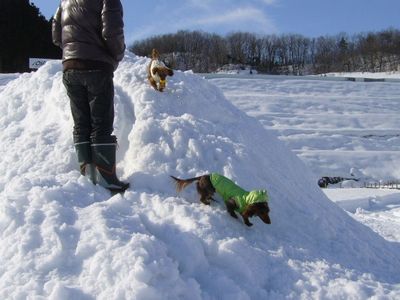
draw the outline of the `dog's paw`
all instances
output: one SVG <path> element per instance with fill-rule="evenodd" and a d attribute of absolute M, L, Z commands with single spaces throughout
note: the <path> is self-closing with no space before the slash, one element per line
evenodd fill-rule
<path fill-rule="evenodd" d="M 233 212 L 229 214 L 234 218 L 238 219 L 238 216 L 234 213 Z"/>
<path fill-rule="evenodd" d="M 248 221 L 244 223 L 249 227 L 253 226 L 253 224 Z"/>

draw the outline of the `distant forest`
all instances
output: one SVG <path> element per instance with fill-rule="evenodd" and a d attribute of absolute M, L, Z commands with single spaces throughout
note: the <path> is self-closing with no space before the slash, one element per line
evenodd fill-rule
<path fill-rule="evenodd" d="M 362 33 L 351 36 L 344 33 L 333 36 L 323 36 L 316 38 L 310 38 L 297 34 L 267 35 L 258 35 L 246 32 L 235 32 L 226 36 L 196 31 L 180 31 L 174 34 L 168 34 L 151 37 L 134 43 L 128 48 L 134 53 L 141 56 L 149 56 L 153 48 L 157 48 L 162 55 L 163 60 L 173 68 L 183 70 L 191 70 L 202 73 L 213 72 L 228 64 L 236 64 L 249 67 L 261 73 L 276 74 L 292 74 L 296 75 L 317 74 L 332 72 L 372 72 L 395 71 L 400 70 L 400 31 L 392 28 L 377 32 Z"/>

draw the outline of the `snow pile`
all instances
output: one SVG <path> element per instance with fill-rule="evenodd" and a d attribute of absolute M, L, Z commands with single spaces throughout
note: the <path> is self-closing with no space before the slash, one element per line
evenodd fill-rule
<path fill-rule="evenodd" d="M 0 277 L 0 299 L 20 299 L 42 297 L 49 299 L 229 299 L 340 298 L 394 297 L 400 293 L 400 246 L 385 240 L 368 228 L 355 221 L 327 198 L 316 185 L 313 176 L 296 156 L 286 149 L 273 133 L 265 131 L 259 122 L 234 107 L 215 86 L 189 72 L 178 72 L 169 80 L 166 92 L 160 93 L 153 90 L 146 81 L 146 68 L 148 60 L 127 54 L 115 75 L 116 101 L 115 133 L 119 137 L 118 172 L 133 187 L 123 195 L 110 196 L 103 188 L 93 185 L 77 171 L 71 136 L 72 126 L 68 99 L 61 82 L 61 67 L 59 62 L 50 62 L 33 74 L 23 74 L 5 86 L 0 93 L 0 137 L 3 142 L 0 151 L 2 174 L 0 178 Z M 180 195 L 176 194 L 168 175 L 190 177 L 213 171 L 220 172 L 236 181 L 245 189 L 265 188 L 269 191 L 272 225 L 268 226 L 253 218 L 254 227 L 250 228 L 227 214 L 221 199 L 209 206 L 199 204 L 193 185 Z"/>

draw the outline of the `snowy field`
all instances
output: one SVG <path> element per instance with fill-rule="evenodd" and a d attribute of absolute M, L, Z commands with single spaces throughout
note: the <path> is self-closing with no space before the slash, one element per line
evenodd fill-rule
<path fill-rule="evenodd" d="M 296 78 L 286 80 L 282 77 L 260 76 L 254 80 L 252 75 L 241 79 L 225 78 L 211 79 L 211 81 L 223 90 L 225 95 L 230 101 L 249 115 L 258 119 L 266 129 L 276 132 L 281 140 L 301 158 L 314 173 L 315 181 L 322 176 L 338 176 L 350 178 L 350 169 L 356 169 L 358 177 L 367 181 L 381 181 L 400 180 L 400 82 L 351 82 L 335 81 L 333 77 L 376 78 L 400 79 L 400 72 L 388 73 L 335 73 L 327 74 L 328 78 L 323 77 L 318 81 Z M 400 190 L 347 188 L 329 188 L 324 190 L 325 194 L 357 220 L 368 226 L 390 241 L 400 242 Z M 348 180 L 343 187 L 357 187 L 363 184 Z"/>
<path fill-rule="evenodd" d="M 374 73 L 368 72 L 363 72 L 343 73 L 330 73 L 324 74 L 321 76 L 336 77 L 343 77 L 364 78 L 385 79 L 391 79 L 400 80 L 400 72 L 398 71 L 393 71 L 391 72 L 378 72 Z"/>
<path fill-rule="evenodd" d="M 367 178 L 395 179 L 400 177 L 397 168 L 399 161 L 399 85 L 395 83 L 367 83 L 336 81 L 269 79 L 254 80 L 225 78 L 206 80 L 189 72 L 178 72 L 170 79 L 166 92 L 161 94 L 153 90 L 146 81 L 147 59 L 127 54 L 115 75 L 116 105 L 115 132 L 119 139 L 118 172 L 133 187 L 123 195 L 110 196 L 109 192 L 92 184 L 79 174 L 72 144 L 72 124 L 67 97 L 62 82 L 60 62 L 49 62 L 34 74 L 0 75 L 0 137 L 3 142 L 0 148 L 0 167 L 4 170 L 0 176 L 0 299 L 334 299 L 398 299 L 400 295 L 400 193 L 394 190 L 328 189 L 323 192 L 316 184 L 317 177 L 323 175 L 339 176 L 347 174 L 352 166 Z M 214 171 L 223 173 L 247 189 L 265 188 L 269 191 L 272 225 L 267 225 L 254 218 L 251 229 L 227 214 L 220 198 L 210 206 L 199 205 L 193 185 L 178 196 L 168 176 L 189 177 Z"/>
<path fill-rule="evenodd" d="M 335 176 L 350 177 L 350 168 L 355 168 L 363 177 L 378 180 L 400 180 L 400 83 L 388 82 L 354 82 L 322 80 L 318 81 L 305 79 L 287 80 L 280 76 L 275 76 L 274 79 L 244 79 L 224 78 L 214 79 L 210 81 L 221 88 L 228 99 L 239 108 L 260 121 L 266 129 L 276 132 L 280 139 L 306 163 L 317 177 L 324 176 Z M 384 72 L 379 76 L 385 76 Z"/>

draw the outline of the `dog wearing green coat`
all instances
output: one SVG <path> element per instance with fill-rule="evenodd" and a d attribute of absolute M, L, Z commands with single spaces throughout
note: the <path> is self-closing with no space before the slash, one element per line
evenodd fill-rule
<path fill-rule="evenodd" d="M 250 217 L 257 216 L 266 224 L 272 224 L 269 215 L 270 210 L 268 204 L 269 199 L 266 190 L 259 190 L 247 191 L 236 185 L 233 181 L 222 175 L 217 173 L 212 173 L 210 174 L 188 179 L 182 179 L 172 176 L 176 184 L 177 193 L 181 191 L 187 186 L 196 181 L 196 187 L 200 197 L 200 201 L 206 205 L 210 205 L 214 193 L 218 193 L 223 199 L 229 214 L 234 218 L 238 218 L 236 212 L 242 216 L 244 222 L 248 227 L 253 225 L 249 220 Z"/>

